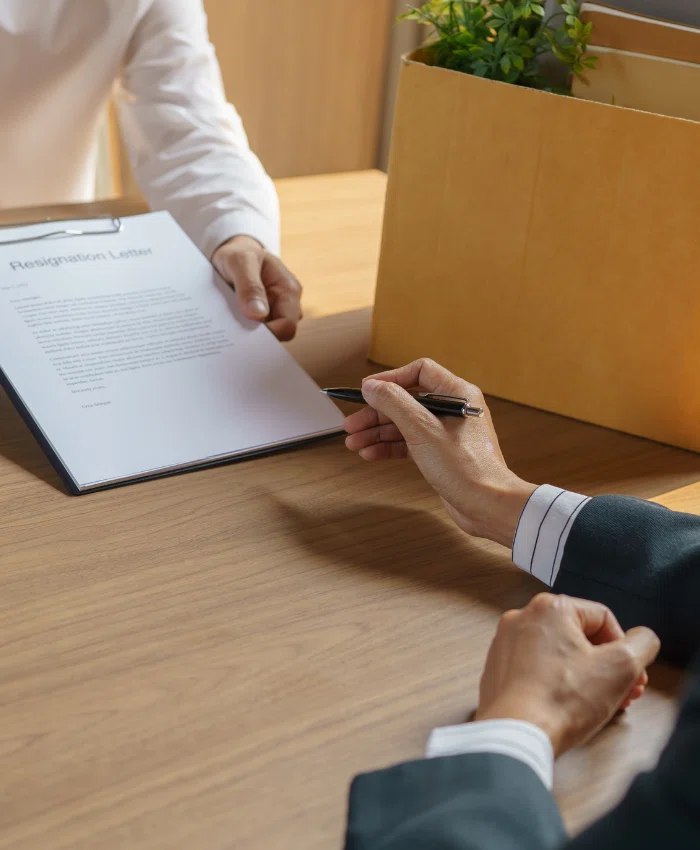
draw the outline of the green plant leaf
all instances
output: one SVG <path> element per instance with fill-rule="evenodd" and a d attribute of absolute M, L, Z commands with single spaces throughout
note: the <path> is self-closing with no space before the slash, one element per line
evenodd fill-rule
<path fill-rule="evenodd" d="M 538 56 L 550 50 L 559 62 L 571 72 L 578 74 L 584 69 L 593 70 L 596 63 L 587 51 L 592 35 L 592 25 L 582 23 L 579 0 L 557 0 L 559 13 L 547 19 L 544 0 L 430 0 L 409 7 L 402 18 L 419 22 L 432 29 L 425 46 L 428 63 L 441 67 L 536 88 L 550 88 L 538 69 Z"/>

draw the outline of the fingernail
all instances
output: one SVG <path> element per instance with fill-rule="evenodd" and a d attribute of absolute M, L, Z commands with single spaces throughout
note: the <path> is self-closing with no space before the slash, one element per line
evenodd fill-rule
<path fill-rule="evenodd" d="M 362 392 L 365 397 L 366 398 L 371 395 L 379 382 L 371 379 L 368 379 L 362 382 Z"/>
<path fill-rule="evenodd" d="M 266 304 L 263 300 L 259 298 L 254 298 L 249 303 L 249 307 L 252 313 L 262 318 L 268 315 L 268 308 Z"/>

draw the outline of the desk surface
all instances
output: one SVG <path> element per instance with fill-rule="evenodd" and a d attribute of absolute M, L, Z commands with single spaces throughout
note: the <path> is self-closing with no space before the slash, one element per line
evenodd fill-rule
<path fill-rule="evenodd" d="M 430 728 L 461 721 L 475 703 L 480 671 L 499 614 L 526 601 L 540 585 L 511 566 L 505 549 L 459 535 L 411 464 L 369 465 L 344 450 L 340 440 L 282 455 L 78 498 L 65 496 L 53 471 L 6 398 L 0 397 L 0 847 L 15 850 L 100 850 L 202 847 L 211 850 L 325 850 L 340 846 L 348 782 L 356 772 L 420 755 Z M 279 184 L 285 227 L 285 257 L 306 285 L 306 321 L 291 350 L 321 385 L 356 384 L 371 368 L 365 359 L 382 211 L 384 179 L 378 172 L 284 181 Z M 506 457 L 523 477 L 589 493 L 614 492 L 655 497 L 700 479 L 699 456 L 495 400 L 493 409 Z M 615 802 L 633 773 L 653 760 L 672 723 L 677 674 L 658 668 L 646 698 L 586 749 L 567 755 L 557 767 L 556 790 L 569 824 L 575 829 Z M 700 504 L 697 487 L 673 502 L 687 511 Z M 28 219 L 22 211 L 0 216 L 0 221 Z M 107 208 L 125 214 L 124 203 Z"/>

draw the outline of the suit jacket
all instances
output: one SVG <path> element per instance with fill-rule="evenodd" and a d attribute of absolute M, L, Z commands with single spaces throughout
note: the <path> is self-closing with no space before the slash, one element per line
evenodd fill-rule
<path fill-rule="evenodd" d="M 345 850 L 533 850 L 543 848 L 567 850 L 671 850 L 700 847 L 700 656 L 675 730 L 654 771 L 638 776 L 621 804 L 574 840 L 569 840 L 552 795 L 528 766 L 507 756 L 485 753 L 417 761 L 355 778 L 351 790 Z M 577 518 L 568 539 L 554 591 L 601 601 L 612 609 L 625 629 L 638 625 L 649 625 L 660 637 L 664 656 L 684 665 L 700 650 L 700 518 L 672 512 L 656 505 L 623 497 L 598 497 L 589 502 Z"/>

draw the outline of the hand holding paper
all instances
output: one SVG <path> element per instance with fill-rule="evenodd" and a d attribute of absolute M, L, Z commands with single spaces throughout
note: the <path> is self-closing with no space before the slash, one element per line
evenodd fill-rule
<path fill-rule="evenodd" d="M 242 318 L 234 295 L 166 212 L 124 219 L 124 231 L 0 245 L 0 379 L 73 493 L 261 453 L 340 430 L 342 416 L 265 327 Z M 3 239 L 27 232 L 40 235 L 47 225 L 5 231 Z M 97 228 L 94 222 L 75 223 L 74 230 Z"/>
<path fill-rule="evenodd" d="M 224 280 L 233 285 L 244 315 L 251 320 L 264 321 L 271 332 L 281 341 L 289 341 L 295 336 L 298 322 L 302 319 L 301 302 L 302 286 L 280 259 L 268 253 L 256 240 L 246 236 L 237 236 L 222 245 L 214 254 L 213 263 Z"/>

